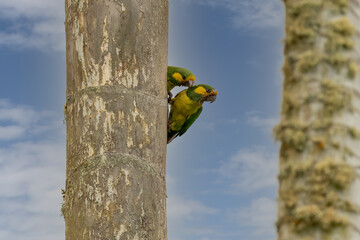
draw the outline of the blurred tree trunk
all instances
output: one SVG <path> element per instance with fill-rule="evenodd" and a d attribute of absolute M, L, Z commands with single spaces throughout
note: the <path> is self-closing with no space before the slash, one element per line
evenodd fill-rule
<path fill-rule="evenodd" d="M 360 80 L 358 72 L 360 52 L 360 0 L 284 0 L 286 12 L 285 63 L 283 68 L 284 77 L 281 123 L 274 129 L 276 138 L 281 142 L 278 205 L 278 240 L 350 240 L 360 239 L 360 217 L 359 213 L 360 197 L 359 169 L 360 165 Z"/>
<path fill-rule="evenodd" d="M 67 100 L 65 108 L 67 131 L 67 162 L 65 200 L 63 211 L 66 224 L 66 240 L 89 239 L 138 239 L 161 240 L 167 239 L 166 232 L 166 193 L 165 176 L 167 112 L 167 99 L 166 82 L 168 35 L 168 0 L 135 1 L 131 0 L 66 0 L 66 22 L 67 78 Z"/>

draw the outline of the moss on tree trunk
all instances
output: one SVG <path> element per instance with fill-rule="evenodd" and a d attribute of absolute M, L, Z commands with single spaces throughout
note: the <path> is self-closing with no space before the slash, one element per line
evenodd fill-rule
<path fill-rule="evenodd" d="M 359 175 L 360 157 L 360 110 L 359 106 L 360 94 L 360 80 L 358 72 L 360 41 L 359 36 L 360 0 L 284 0 L 286 11 L 286 24 L 284 76 L 282 114 L 281 121 L 274 130 L 276 139 L 281 141 L 277 230 L 279 240 L 338 240 L 360 239 L 359 224 L 360 197 L 356 197 L 360 189 Z"/>

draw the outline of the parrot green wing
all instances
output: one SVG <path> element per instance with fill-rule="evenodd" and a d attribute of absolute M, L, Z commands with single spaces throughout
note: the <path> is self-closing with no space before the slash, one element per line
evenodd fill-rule
<path fill-rule="evenodd" d="M 185 122 L 183 126 L 179 132 L 179 136 L 182 136 L 189 128 L 195 121 L 199 116 L 201 113 L 203 108 L 201 107 L 200 107 L 197 112 L 196 112 L 189 117 Z"/>
<path fill-rule="evenodd" d="M 202 111 L 202 107 L 200 107 L 197 112 L 196 112 L 189 117 L 182 126 L 182 127 L 179 131 L 175 131 L 170 129 L 168 132 L 168 143 L 169 143 L 178 136 L 180 136 L 184 134 L 195 121 L 198 118 Z"/>

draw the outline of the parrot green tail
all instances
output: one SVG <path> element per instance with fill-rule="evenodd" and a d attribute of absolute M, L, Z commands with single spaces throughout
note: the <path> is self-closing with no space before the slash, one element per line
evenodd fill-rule
<path fill-rule="evenodd" d="M 179 135 L 179 131 L 174 131 L 170 130 L 168 131 L 167 144 L 168 144 Z"/>

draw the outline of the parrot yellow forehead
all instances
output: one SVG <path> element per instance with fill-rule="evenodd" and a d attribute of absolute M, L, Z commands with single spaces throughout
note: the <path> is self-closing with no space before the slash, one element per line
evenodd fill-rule
<path fill-rule="evenodd" d="M 216 95 L 218 94 L 217 90 L 213 89 L 209 92 L 207 92 L 207 91 L 204 87 L 200 86 L 196 88 L 194 92 L 198 94 L 205 95 L 203 96 L 210 95 Z"/>
<path fill-rule="evenodd" d="M 171 76 L 179 82 L 188 81 L 195 81 L 195 77 L 194 75 L 190 75 L 184 79 L 182 75 L 180 73 L 176 72 Z"/>
<path fill-rule="evenodd" d="M 173 78 L 180 82 L 183 80 L 182 77 L 183 76 L 179 73 L 175 72 L 172 76 L 173 76 Z"/>

